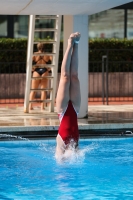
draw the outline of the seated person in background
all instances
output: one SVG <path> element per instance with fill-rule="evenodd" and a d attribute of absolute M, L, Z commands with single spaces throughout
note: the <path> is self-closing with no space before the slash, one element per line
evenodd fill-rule
<path fill-rule="evenodd" d="M 44 56 L 37 55 L 39 56 L 33 56 L 32 61 L 33 59 L 33 63 L 34 65 L 36 64 L 36 66 L 35 66 L 33 70 L 33 74 L 32 77 L 38 77 L 36 78 L 48 76 L 49 72 L 51 71 L 50 68 L 43 67 L 39 66 L 37 66 L 37 64 L 48 64 L 52 62 L 52 57 L 47 55 L 42 55 Z M 44 89 L 48 87 L 48 79 L 46 78 L 42 78 L 44 79 L 32 79 L 31 88 L 34 89 L 38 89 L 39 85 L 41 89 Z M 37 53 L 35 54 L 44 53 L 44 44 L 42 43 L 38 43 L 37 46 L 38 51 L 34 53 Z M 46 91 L 41 91 L 41 100 L 45 100 L 46 98 Z M 31 91 L 30 96 L 30 100 L 34 100 L 36 92 L 35 91 Z M 46 105 L 43 101 L 41 104 L 41 110 L 45 109 L 44 108 L 44 105 Z M 32 104 L 33 103 L 30 103 L 29 108 L 29 110 L 32 110 L 33 109 Z"/>
<path fill-rule="evenodd" d="M 55 155 L 58 160 L 66 158 L 66 154 L 69 155 L 71 154 L 71 150 L 75 149 L 76 150 L 78 145 L 79 137 L 78 124 L 77 119 L 77 115 L 79 111 L 80 107 L 81 98 L 80 91 L 80 85 L 78 77 L 78 45 L 80 38 L 80 33 L 76 32 L 76 33 L 71 34 L 68 40 L 68 45 L 62 62 L 61 71 L 61 76 L 57 93 L 56 104 L 57 111 L 59 118 L 60 122 L 60 126 L 58 132 L 57 139 L 56 137 L 57 144 L 56 149 L 56 153 Z"/>

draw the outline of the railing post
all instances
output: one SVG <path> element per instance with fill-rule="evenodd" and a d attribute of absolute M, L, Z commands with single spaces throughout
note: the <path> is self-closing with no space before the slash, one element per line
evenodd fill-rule
<path fill-rule="evenodd" d="M 109 56 L 106 55 L 102 56 L 102 101 L 104 105 L 104 62 L 106 59 L 106 103 L 108 106 L 108 57 Z"/>
<path fill-rule="evenodd" d="M 107 52 L 106 65 L 106 105 L 108 105 L 108 50 Z"/>
<path fill-rule="evenodd" d="M 102 57 L 102 101 L 104 105 L 104 60 L 108 57 L 105 55 L 103 56 Z"/>

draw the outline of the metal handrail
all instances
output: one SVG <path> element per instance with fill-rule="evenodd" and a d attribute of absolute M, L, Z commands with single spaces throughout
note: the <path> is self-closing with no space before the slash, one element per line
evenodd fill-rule
<path fill-rule="evenodd" d="M 105 97 L 104 92 L 104 62 L 106 59 L 106 105 L 108 105 L 108 57 L 109 56 L 106 55 L 102 56 L 102 101 L 104 105 L 104 95 Z"/>

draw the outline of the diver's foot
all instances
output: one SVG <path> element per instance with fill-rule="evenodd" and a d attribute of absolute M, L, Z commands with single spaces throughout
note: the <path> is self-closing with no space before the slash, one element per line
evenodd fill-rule
<path fill-rule="evenodd" d="M 78 32 L 76 32 L 75 35 L 75 44 L 78 44 L 81 36 L 82 35 Z"/>
<path fill-rule="evenodd" d="M 68 41 L 68 45 L 71 47 L 73 47 L 75 40 L 75 34 L 73 32 L 69 37 Z"/>

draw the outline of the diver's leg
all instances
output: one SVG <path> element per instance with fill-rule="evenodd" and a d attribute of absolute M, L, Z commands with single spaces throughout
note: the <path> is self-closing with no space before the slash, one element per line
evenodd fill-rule
<path fill-rule="evenodd" d="M 65 153 L 65 145 L 62 139 L 59 134 L 58 134 L 56 138 L 56 141 L 57 143 L 55 155 L 56 159 L 60 159 L 59 160 L 63 158 L 63 154 Z"/>
<path fill-rule="evenodd" d="M 68 102 L 70 98 L 70 69 L 71 57 L 72 49 L 73 47 L 75 34 L 71 34 L 68 40 L 68 44 L 62 63 L 61 70 L 61 74 L 58 90 L 57 94 L 56 103 L 57 112 L 59 113 L 63 112 L 66 108 L 68 104 Z"/>
<path fill-rule="evenodd" d="M 78 33 L 75 33 L 76 37 L 75 38 L 75 42 L 73 46 L 73 49 L 71 61 L 70 82 L 70 98 L 73 104 L 73 105 L 77 112 L 79 112 L 81 100 L 80 87 L 80 85 L 78 77 L 78 43 L 80 39 L 80 33 L 76 32 Z"/>

